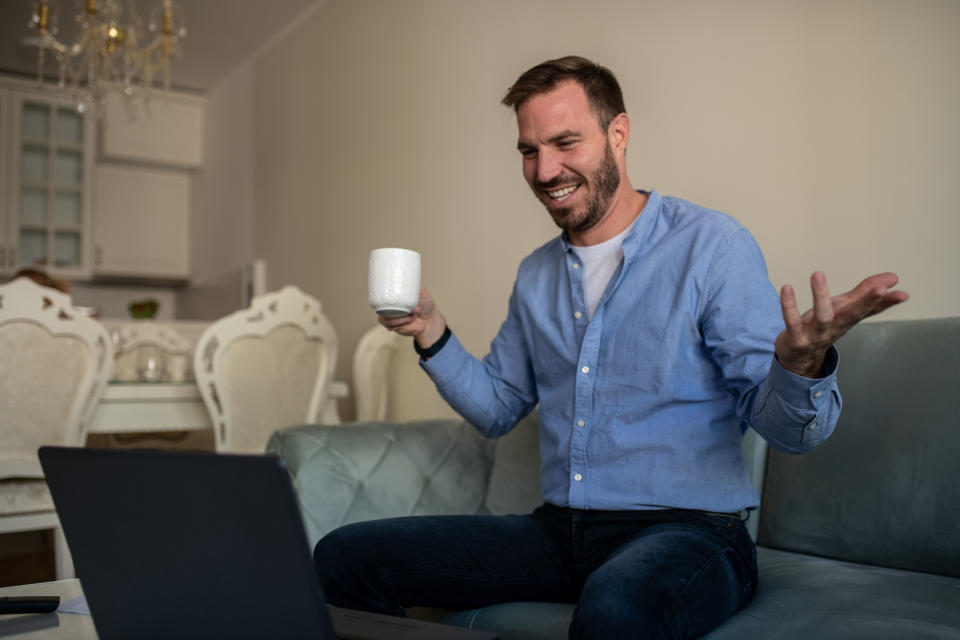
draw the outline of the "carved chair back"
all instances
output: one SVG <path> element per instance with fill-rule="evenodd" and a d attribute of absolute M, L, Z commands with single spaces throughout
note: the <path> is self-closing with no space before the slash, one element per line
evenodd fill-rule
<path fill-rule="evenodd" d="M 254 298 L 249 308 L 236 312 L 213 323 L 201 336 L 194 354 L 194 374 L 213 423 L 218 451 L 262 453 L 270 434 L 278 428 L 315 421 L 323 408 L 336 363 L 338 343 L 333 326 L 322 312 L 320 302 L 292 285 Z"/>

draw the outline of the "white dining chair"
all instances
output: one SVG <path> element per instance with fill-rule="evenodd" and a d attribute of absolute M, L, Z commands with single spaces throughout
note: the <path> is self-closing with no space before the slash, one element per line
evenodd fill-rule
<path fill-rule="evenodd" d="M 353 364 L 353 388 L 357 422 L 382 421 L 386 419 L 389 394 L 389 382 L 390 364 L 400 344 L 405 342 L 400 336 L 378 324 L 364 333 L 359 342 L 354 353 Z"/>
<path fill-rule="evenodd" d="M 103 393 L 113 365 L 109 334 L 100 323 L 74 310 L 70 296 L 50 288 L 42 287 L 25 277 L 0 286 L 0 451 L 0 533 L 53 529 L 56 577 L 62 579 L 74 577 L 73 563 L 36 454 L 42 445 L 82 446 L 85 439 L 85 428 Z"/>
<path fill-rule="evenodd" d="M 337 359 L 337 337 L 332 325 L 322 312 L 320 302 L 292 285 L 278 291 L 254 297 L 249 308 L 234 313 L 215 322 L 202 334 L 194 354 L 194 374 L 214 426 L 217 451 L 262 453 L 269 437 L 274 430 L 287 426 L 315 421 L 324 408 Z"/>
<path fill-rule="evenodd" d="M 182 334 L 172 325 L 151 320 L 138 320 L 119 323 L 103 322 L 110 332 L 114 350 L 114 372 L 113 379 L 120 382 L 159 382 L 163 381 L 182 382 L 192 379 L 193 358 L 195 343 Z"/>

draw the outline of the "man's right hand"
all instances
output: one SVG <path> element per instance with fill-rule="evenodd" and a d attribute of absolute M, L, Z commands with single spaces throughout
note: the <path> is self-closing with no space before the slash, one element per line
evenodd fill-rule
<path fill-rule="evenodd" d="M 418 305 L 409 315 L 391 317 L 385 316 L 379 316 L 379 321 L 384 327 L 401 335 L 412 336 L 420 347 L 425 349 L 434 344 L 442 335 L 446 326 L 445 318 L 437 309 L 431 295 L 421 284 Z"/>

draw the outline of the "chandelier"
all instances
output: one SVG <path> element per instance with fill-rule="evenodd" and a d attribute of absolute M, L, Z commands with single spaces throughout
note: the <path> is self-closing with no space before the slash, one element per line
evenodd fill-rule
<path fill-rule="evenodd" d="M 82 10 L 74 17 L 80 32 L 72 44 L 59 39 L 59 8 L 48 0 L 35 0 L 29 25 L 39 33 L 37 79 L 42 84 L 48 55 L 52 56 L 58 67 L 58 87 L 65 99 L 73 104 L 79 112 L 102 113 L 108 91 L 117 90 L 125 96 L 129 115 L 134 116 L 138 106 L 146 103 L 146 89 L 153 87 L 159 73 L 164 90 L 170 90 L 170 61 L 180 55 L 179 45 L 187 34 L 180 12 L 174 13 L 171 0 L 161 0 L 145 22 L 120 0 L 81 0 Z"/>

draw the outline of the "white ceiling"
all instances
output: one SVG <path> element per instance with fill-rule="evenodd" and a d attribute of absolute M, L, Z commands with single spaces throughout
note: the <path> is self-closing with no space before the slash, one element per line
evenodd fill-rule
<path fill-rule="evenodd" d="M 207 92 L 236 66 L 243 62 L 291 25 L 297 23 L 326 0 L 180 0 L 173 5 L 182 8 L 188 34 L 182 45 L 183 59 L 174 61 L 172 69 L 172 83 L 176 88 Z M 36 76 L 36 49 L 23 46 L 22 39 L 36 34 L 28 26 L 32 0 L 0 0 L 0 71 Z M 73 26 L 73 17 L 84 3 L 79 0 L 51 0 L 51 5 L 60 4 L 61 37 L 66 37 Z M 146 18 L 151 9 L 161 4 L 162 0 L 122 0 L 132 4 L 139 15 Z"/>

